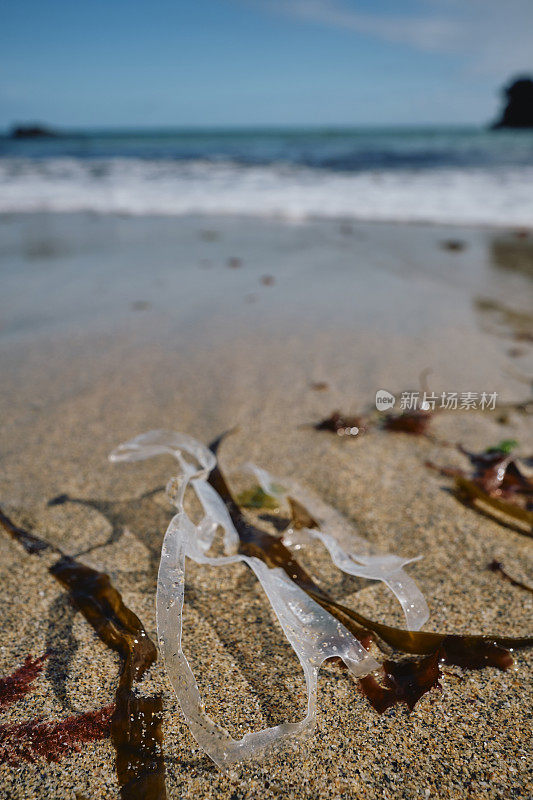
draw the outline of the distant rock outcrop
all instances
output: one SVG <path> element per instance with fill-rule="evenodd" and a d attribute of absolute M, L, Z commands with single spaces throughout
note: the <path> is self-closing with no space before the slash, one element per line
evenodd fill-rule
<path fill-rule="evenodd" d="M 521 77 L 516 79 L 504 89 L 504 94 L 506 98 L 506 105 L 500 120 L 493 124 L 493 128 L 533 128 L 533 79 L 526 77 Z"/>
<path fill-rule="evenodd" d="M 13 126 L 9 133 L 10 138 L 16 139 L 37 138 L 47 138 L 56 137 L 60 134 L 54 130 L 42 125 L 36 124 L 29 124 L 27 125 L 17 125 Z"/>

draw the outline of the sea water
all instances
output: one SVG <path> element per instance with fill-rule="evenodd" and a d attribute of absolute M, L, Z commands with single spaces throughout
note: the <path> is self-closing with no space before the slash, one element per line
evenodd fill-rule
<path fill-rule="evenodd" d="M 0 212 L 41 211 L 90 211 L 101 213 L 176 215 L 212 213 L 274 217 L 294 221 L 324 217 L 349 219 L 533 227 L 533 131 L 491 131 L 479 128 L 436 128 L 400 129 L 341 128 L 335 129 L 237 129 L 82 131 L 54 138 L 19 140 L 0 137 Z"/>

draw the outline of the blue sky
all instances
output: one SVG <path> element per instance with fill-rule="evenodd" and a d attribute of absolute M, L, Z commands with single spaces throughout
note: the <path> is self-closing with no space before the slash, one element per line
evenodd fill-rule
<path fill-rule="evenodd" d="M 492 118 L 498 107 L 498 87 L 516 72 L 533 72 L 533 0 L 300 0 L 24 0 L 3 0 L 0 13 L 0 127 L 16 121 L 36 120 L 71 127 L 186 125 L 297 125 L 449 123 L 483 123 Z"/>

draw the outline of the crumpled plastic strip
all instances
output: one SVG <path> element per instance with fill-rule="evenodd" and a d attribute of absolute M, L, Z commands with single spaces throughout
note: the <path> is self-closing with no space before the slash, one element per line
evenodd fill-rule
<path fill-rule="evenodd" d="M 168 526 L 163 542 L 157 588 L 157 623 L 159 642 L 169 676 L 192 734 L 211 759 L 221 767 L 226 767 L 235 762 L 263 754 L 266 750 L 279 745 L 288 737 L 311 733 L 316 723 L 316 704 L 318 673 L 323 662 L 330 657 L 340 657 L 354 677 L 362 677 L 380 666 L 354 636 L 336 619 L 313 600 L 288 577 L 281 568 L 270 568 L 260 559 L 235 553 L 220 557 L 207 556 L 218 526 L 224 528 L 226 552 L 234 551 L 238 542 L 238 536 L 222 500 L 206 479 L 216 463 L 213 453 L 191 437 L 167 431 L 150 431 L 120 446 L 109 456 L 113 462 L 138 460 L 163 453 L 171 453 L 181 466 L 181 476 L 168 482 L 167 495 L 178 511 Z M 185 585 L 186 557 L 200 564 L 219 566 L 240 562 L 247 564 L 258 578 L 287 638 L 300 661 L 305 675 L 307 694 L 307 713 L 300 722 L 287 722 L 255 732 L 248 733 L 240 740 L 234 740 L 227 731 L 212 720 L 206 712 L 195 678 L 182 648 L 182 619 Z M 203 520 L 196 526 L 185 511 L 183 504 L 186 489 L 189 484 L 195 492 L 204 510 Z M 191 463 L 191 456 L 197 463 Z"/>
<path fill-rule="evenodd" d="M 394 593 L 401 605 L 405 616 L 408 629 L 415 631 L 420 629 L 429 618 L 429 608 L 423 595 L 413 579 L 405 572 L 404 567 L 408 564 L 419 560 L 421 556 L 407 559 L 391 554 L 379 555 L 349 552 L 341 547 L 338 539 L 347 537 L 346 530 L 350 531 L 349 540 L 351 546 L 356 540 L 368 548 L 368 543 L 363 541 L 350 526 L 348 521 L 335 510 L 293 482 L 287 487 L 287 481 L 281 481 L 273 477 L 264 469 L 248 461 L 243 468 L 253 473 L 264 493 L 274 497 L 282 504 L 287 504 L 289 496 L 300 502 L 318 523 L 318 527 L 297 529 L 293 527 L 286 532 L 283 539 L 284 544 L 289 547 L 299 547 L 306 544 L 310 538 L 318 539 L 325 545 L 334 564 L 342 571 L 351 575 L 368 579 L 381 581 Z"/>

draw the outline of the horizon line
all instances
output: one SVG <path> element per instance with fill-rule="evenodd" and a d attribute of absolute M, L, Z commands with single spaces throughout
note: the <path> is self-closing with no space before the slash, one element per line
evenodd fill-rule
<path fill-rule="evenodd" d="M 15 129 L 21 127 L 38 127 L 50 132 L 51 138 L 55 135 L 59 138 L 83 134 L 119 134 L 125 132 L 152 133 L 201 132 L 207 131 L 220 132 L 259 131 L 290 131 L 337 132 L 353 130 L 378 129 L 425 130 L 438 129 L 482 129 L 490 130 L 491 121 L 479 122 L 448 123 L 430 122 L 400 123 L 389 122 L 331 123 L 326 124 L 314 123 L 241 123 L 229 124 L 207 123 L 195 123 L 175 124 L 167 123 L 148 125 L 130 123 L 113 125 L 68 126 L 58 125 L 33 120 L 24 122 L 16 121 L 0 129 L 0 136 L 10 138 Z M 42 138 L 47 138 L 44 133 Z"/>

